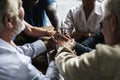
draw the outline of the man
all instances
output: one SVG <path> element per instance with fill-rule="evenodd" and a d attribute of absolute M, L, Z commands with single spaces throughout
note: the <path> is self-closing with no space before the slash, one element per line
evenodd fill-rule
<path fill-rule="evenodd" d="M 55 28 L 57 28 L 61 26 L 61 21 L 57 11 L 56 2 L 55 0 L 23 0 L 23 7 L 25 11 L 25 18 L 24 18 L 26 22 L 33 26 L 42 27 L 40 28 L 47 26 L 46 18 L 48 15 L 48 17 L 50 21 L 54 27 Z M 28 31 L 24 32 L 26 31 L 22 32 L 20 35 L 24 38 L 24 43 L 30 43 L 38 39 L 38 37 L 34 36 L 34 37 L 25 33 Z M 18 40 L 17 38 L 15 41 L 16 44 L 19 44 L 20 42 L 19 38 Z M 46 35 L 51 35 L 49 34 L 50 32 L 50 31 L 46 31 L 49 33 Z"/>
<path fill-rule="evenodd" d="M 66 18 L 65 22 L 65 26 L 69 31 L 70 33 L 75 32 L 79 33 L 75 36 L 72 37 L 76 38 L 76 41 L 81 42 L 85 40 L 87 38 L 92 34 L 93 34 L 97 33 L 100 29 L 99 24 L 100 21 L 101 23 L 103 13 L 102 8 L 102 4 L 99 2 L 95 0 L 84 0 L 80 1 L 79 5 L 75 6 L 69 10 L 69 11 Z"/>
<path fill-rule="evenodd" d="M 56 67 L 54 61 L 51 62 L 46 73 L 46 75 L 44 75 L 34 67 L 31 63 L 31 58 L 33 58 L 46 50 L 46 48 L 49 48 L 40 40 L 39 40 L 31 44 L 27 44 L 23 46 L 17 46 L 13 43 L 12 39 L 23 30 L 24 30 L 25 27 L 24 22 L 24 11 L 22 5 L 22 1 L 20 0 L 0 0 L 0 34 L 0 68 L 0 80 L 45 80 L 58 79 L 58 72 Z"/>
<path fill-rule="evenodd" d="M 56 56 L 56 64 L 61 74 L 64 76 L 65 80 L 120 80 L 120 62 L 119 64 L 120 58 L 120 10 L 119 6 L 120 4 L 120 0 L 103 0 L 105 1 L 103 5 L 104 5 L 103 10 L 104 8 L 104 19 L 102 23 L 103 23 L 103 28 L 102 30 L 104 37 L 106 45 L 102 45 L 102 44 L 97 45 L 96 49 L 89 53 L 84 53 L 83 55 L 79 56 L 78 56 L 70 49 L 73 49 L 74 44 L 74 40 L 70 40 L 67 42 L 62 41 L 62 40 L 60 37 L 58 40 L 59 44 L 57 45 L 60 46 L 58 50 L 58 54 Z"/>

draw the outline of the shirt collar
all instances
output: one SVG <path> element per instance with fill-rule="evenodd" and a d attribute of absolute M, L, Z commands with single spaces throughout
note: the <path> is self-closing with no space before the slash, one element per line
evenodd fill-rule
<path fill-rule="evenodd" d="M 94 13 L 98 15 L 102 15 L 102 4 L 100 2 L 96 1 L 95 4 Z M 83 8 L 83 5 L 81 3 L 80 10 L 84 9 Z"/>

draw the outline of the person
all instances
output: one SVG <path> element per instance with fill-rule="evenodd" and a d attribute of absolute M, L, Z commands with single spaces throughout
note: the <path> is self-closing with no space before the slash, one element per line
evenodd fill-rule
<path fill-rule="evenodd" d="M 50 47 L 53 47 L 49 45 L 45 45 L 41 40 L 37 40 L 36 42 L 29 44 L 28 44 L 21 46 L 16 46 L 13 41 L 13 38 L 23 30 L 24 30 L 25 26 L 24 21 L 24 11 L 22 5 L 22 1 L 20 0 L 0 0 L 0 35 L 0 61 L 0 80 L 50 80 L 55 79 L 59 80 L 58 73 L 58 71 L 55 65 L 55 62 L 53 61 L 51 61 L 47 70 L 46 75 L 43 75 L 42 72 L 38 71 L 31 63 L 31 58 L 33 58 L 43 52 Z M 48 44 L 55 44 L 53 40 L 50 41 L 52 42 L 48 42 Z"/>
<path fill-rule="evenodd" d="M 64 23 L 65 26 L 64 27 L 68 29 L 69 33 L 73 33 L 76 32 L 76 36 L 75 33 L 73 36 L 76 40 L 77 42 L 81 42 L 83 41 L 90 36 L 91 36 L 96 33 L 100 31 L 100 27 L 99 23 L 101 22 L 103 14 L 102 8 L 102 4 L 99 2 L 95 0 L 83 0 L 81 1 L 80 1 L 79 5 L 77 5 L 71 8 L 68 13 L 66 19 Z"/>
<path fill-rule="evenodd" d="M 72 50 L 72 49 L 74 46 L 74 39 L 72 39 L 67 42 L 63 40 L 60 38 L 57 39 L 58 43 L 57 41 L 58 50 L 57 54 L 55 58 L 56 62 L 56 64 L 60 72 L 66 80 L 120 80 L 120 62 L 119 64 L 120 58 L 120 22 L 120 10 L 119 6 L 120 4 L 120 0 L 104 0 L 103 5 L 103 12 L 104 20 L 102 21 L 103 27 L 102 31 L 104 36 L 105 42 L 107 44 L 98 44 L 96 48 L 96 49 L 91 52 L 87 53 L 87 52 L 79 56 L 76 55 Z"/>
<path fill-rule="evenodd" d="M 59 15 L 57 11 L 56 2 L 55 0 L 22 0 L 23 2 L 23 7 L 25 11 L 25 15 L 24 20 L 28 23 L 34 27 L 34 26 L 42 28 L 47 26 L 46 16 L 47 18 L 47 15 L 49 19 L 52 24 L 53 27 L 54 25 L 54 28 L 57 28 L 61 26 L 61 20 Z M 23 39 L 24 43 L 21 44 L 27 43 L 30 43 L 35 41 L 41 37 L 37 37 L 26 34 L 27 30 L 25 33 L 25 31 L 20 34 L 20 35 L 24 40 Z M 14 40 L 16 44 L 18 44 L 22 41 L 18 39 L 20 38 L 17 38 Z M 47 29 L 48 34 L 46 35 L 50 35 L 49 33 L 51 32 L 48 30 Z"/>

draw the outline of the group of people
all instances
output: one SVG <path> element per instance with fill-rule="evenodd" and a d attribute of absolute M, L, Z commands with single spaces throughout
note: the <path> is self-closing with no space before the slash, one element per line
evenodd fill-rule
<path fill-rule="evenodd" d="M 63 34 L 56 30 L 61 27 L 62 23 L 61 19 L 56 10 L 57 9 L 55 0 L 0 0 L 0 46 L 0 80 L 120 80 L 119 74 L 120 69 L 119 65 L 120 55 L 119 49 L 120 50 L 120 21 L 120 7 L 119 9 L 120 1 L 118 0 L 104 0 L 103 5 L 95 0 L 82 0 L 79 5 L 75 7 L 70 9 L 67 16 L 64 24 L 65 24 L 64 28 L 70 32 Z M 39 55 L 47 50 L 51 50 L 56 49 L 56 54 L 51 54 L 50 61 L 49 65 L 47 69 L 46 74 L 44 74 L 37 69 L 32 65 L 31 59 Z M 76 42 L 69 34 L 75 31 L 81 34 L 94 34 L 93 36 L 85 40 L 80 41 Z M 46 25 L 46 13 L 50 20 L 55 29 L 55 30 L 50 31 L 42 27 Z M 15 37 L 19 35 L 25 38 L 24 45 L 17 46 L 16 44 L 20 45 L 19 44 L 19 39 Z M 52 36 L 46 43 L 38 38 L 41 36 L 47 36 Z M 79 35 L 81 36 L 80 40 L 85 37 L 83 35 Z M 104 44 L 97 44 L 99 43 L 106 43 Z"/>

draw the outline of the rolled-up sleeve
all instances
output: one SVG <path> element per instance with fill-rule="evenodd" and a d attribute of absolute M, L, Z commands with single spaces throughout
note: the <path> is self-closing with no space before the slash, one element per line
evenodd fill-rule
<path fill-rule="evenodd" d="M 29 43 L 22 46 L 19 46 L 16 48 L 18 52 L 19 51 L 22 55 L 23 54 L 32 58 L 33 58 L 47 50 L 47 49 L 43 41 L 39 40 L 36 41 L 32 43 Z"/>

